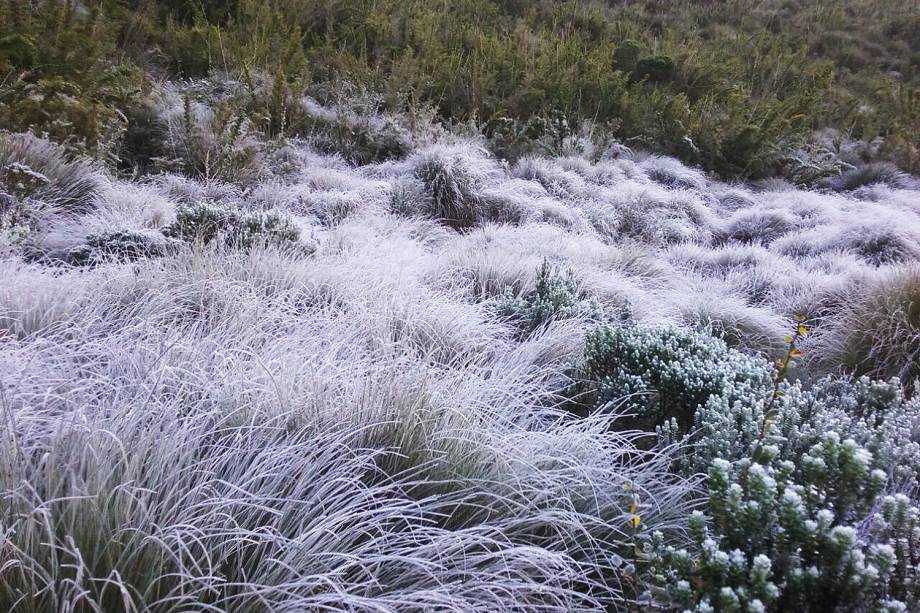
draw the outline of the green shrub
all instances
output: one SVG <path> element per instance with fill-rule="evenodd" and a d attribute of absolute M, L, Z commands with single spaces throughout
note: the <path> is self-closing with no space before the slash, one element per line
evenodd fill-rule
<path fill-rule="evenodd" d="M 642 80 L 646 79 L 652 83 L 665 83 L 673 79 L 675 72 L 675 65 L 673 61 L 669 56 L 661 55 L 639 59 L 632 74 L 636 80 Z"/>
<path fill-rule="evenodd" d="M 499 305 L 498 309 L 500 316 L 514 322 L 526 335 L 553 321 L 579 317 L 597 319 L 602 318 L 602 310 L 596 302 L 585 297 L 580 291 L 572 270 L 560 275 L 545 259 L 538 272 L 535 290 L 522 297 L 507 296 Z"/>
<path fill-rule="evenodd" d="M 898 381 L 824 379 L 808 389 L 801 382 L 779 382 L 789 366 L 776 373 L 767 362 L 729 349 L 719 340 L 671 328 L 603 327 L 588 336 L 585 371 L 593 385 L 595 407 L 620 399 L 622 410 L 640 414 L 639 427 L 657 427 L 661 447 L 678 444 L 672 470 L 685 477 L 708 472 L 706 505 L 690 519 L 690 543 L 666 542 L 662 534 L 639 534 L 650 579 L 647 606 L 668 610 L 735 611 L 912 610 L 920 601 L 920 522 L 916 499 L 897 492 L 916 492 L 920 479 L 920 400 L 906 400 Z M 799 354 L 792 342 L 788 356 Z"/>
<path fill-rule="evenodd" d="M 217 241 L 230 246 L 246 249 L 260 244 L 287 245 L 297 244 L 300 232 L 290 219 L 276 212 L 244 212 L 234 208 L 216 203 L 200 202 L 188 205 L 180 205 L 177 209 L 177 216 L 175 221 L 163 231 L 169 237 L 206 244 Z"/>
<path fill-rule="evenodd" d="M 624 40 L 616 46 L 613 56 L 614 65 L 617 69 L 627 73 L 633 72 L 636 68 L 643 50 L 641 45 L 637 42 L 633 40 Z"/>
<path fill-rule="evenodd" d="M 638 535 L 650 581 L 644 601 L 649 608 L 702 612 L 744 611 L 913 610 L 920 602 L 920 510 L 915 496 L 920 480 L 920 400 L 907 400 L 898 382 L 827 378 L 807 388 L 803 383 L 783 381 L 791 357 L 799 355 L 794 337 L 780 371 L 774 371 L 767 362 L 735 352 L 716 339 L 669 328 L 602 328 L 588 336 L 585 369 L 593 385 L 595 406 L 620 399 L 624 408 L 646 418 L 641 427 L 656 426 L 661 447 L 675 445 L 673 470 L 686 478 L 701 472 L 708 473 L 706 504 L 691 517 L 689 543 L 668 542 L 661 533 Z"/>
<path fill-rule="evenodd" d="M 803 459 L 804 470 L 797 470 L 791 462 L 774 459 L 764 463 L 750 462 L 735 466 L 724 460 L 714 460 L 709 473 L 707 515 L 697 511 L 691 519 L 692 545 L 682 548 L 665 545 L 659 535 L 653 535 L 644 551 L 659 585 L 647 596 L 662 608 L 688 611 L 908 611 L 920 601 L 917 562 L 920 557 L 920 526 L 917 509 L 905 495 L 878 496 L 884 485 L 884 473 L 871 468 L 871 456 L 850 439 L 842 441 L 833 431 Z M 863 510 L 864 515 L 834 516 L 838 506 Z M 863 517 L 870 528 L 862 529 Z"/>
<path fill-rule="evenodd" d="M 404 157 L 413 147 L 412 136 L 395 115 L 383 112 L 383 102 L 379 96 L 338 83 L 326 96 L 328 104 L 323 106 L 309 98 L 303 102 L 305 116 L 302 127 L 298 128 L 299 133 L 308 137 L 313 146 L 326 153 L 337 153 L 353 164 L 366 164 Z"/>
<path fill-rule="evenodd" d="M 133 261 L 143 258 L 164 256 L 175 252 L 178 240 L 166 238 L 161 232 L 152 230 L 144 231 L 131 231 L 117 230 L 88 236 L 85 244 L 70 250 L 64 258 L 67 263 L 78 266 L 93 265 L 108 261 Z"/>
<path fill-rule="evenodd" d="M 588 391 L 584 401 L 597 409 L 612 403 L 621 411 L 636 415 L 640 426 L 652 431 L 657 425 L 674 423 L 680 433 L 690 429 L 698 409 L 714 397 L 733 403 L 751 404 L 758 399 L 769 398 L 773 387 L 773 369 L 766 360 L 731 349 L 720 339 L 674 327 L 647 328 L 635 326 L 615 327 L 604 326 L 590 333 L 586 340 L 584 378 Z"/>
<path fill-rule="evenodd" d="M 894 0 L 879 10 L 879 1 L 787 4 L 781 12 L 706 3 L 670 3 L 657 10 L 643 10 L 630 3 L 536 1 L 528 4 L 458 0 L 445 9 L 417 0 L 388 0 L 345 7 L 332 3 L 300 3 L 287 0 L 239 0 L 229 4 L 172 2 L 129 7 L 117 2 L 76 3 L 59 0 L 9 0 L 0 6 L 0 74 L 11 76 L 0 84 L 0 126 L 19 131 L 30 129 L 116 162 L 125 133 L 144 129 L 143 100 L 150 84 L 164 75 L 197 78 L 218 71 L 241 75 L 260 73 L 283 77 L 265 92 L 266 106 L 249 109 L 247 119 L 272 138 L 297 124 L 303 85 L 351 80 L 362 90 L 379 93 L 386 114 L 433 106 L 445 124 L 519 122 L 561 111 L 577 134 L 586 122 L 611 128 L 612 137 L 635 146 L 678 157 L 726 177 L 760 177 L 783 169 L 783 151 L 799 149 L 810 130 L 831 125 L 867 142 L 882 137 L 879 157 L 917 173 L 920 157 L 914 137 L 920 123 L 912 33 L 917 20 L 911 0 Z M 322 146 L 341 147 L 348 158 L 375 160 L 402 154 L 403 137 L 394 126 L 368 126 L 350 119 L 330 127 L 323 121 L 298 125 L 317 132 Z M 352 130 L 360 145 L 350 152 L 338 134 Z M 828 36 L 846 45 L 828 45 Z"/>

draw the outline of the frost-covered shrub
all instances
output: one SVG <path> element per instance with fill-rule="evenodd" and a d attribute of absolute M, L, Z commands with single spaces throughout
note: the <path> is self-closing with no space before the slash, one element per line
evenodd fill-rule
<path fill-rule="evenodd" d="M 181 205 L 177 208 L 176 219 L 164 232 L 167 236 L 187 240 L 208 243 L 217 240 L 231 246 L 247 248 L 257 244 L 273 244 L 280 245 L 297 243 L 300 231 L 288 217 L 273 211 L 260 211 L 246 212 L 217 203 L 201 202 L 190 205 Z"/>
<path fill-rule="evenodd" d="M 713 395 L 696 413 L 690 435 L 680 441 L 682 458 L 674 465 L 680 473 L 709 472 L 706 512 L 694 515 L 691 522 L 692 543 L 684 547 L 668 544 L 654 533 L 644 547 L 656 584 L 647 596 L 664 608 L 698 611 L 739 611 L 910 610 L 920 602 L 917 562 L 920 556 L 917 500 L 896 492 L 916 492 L 920 465 L 920 402 L 905 400 L 898 383 L 862 380 L 824 379 L 809 390 L 798 383 L 783 383 L 772 396 L 742 400 Z M 673 422 L 658 429 L 664 443 L 675 443 Z"/>
<path fill-rule="evenodd" d="M 604 326 L 590 333 L 586 341 L 584 374 L 589 390 L 588 402 L 598 408 L 612 402 L 622 410 L 639 416 L 643 425 L 650 429 L 659 424 L 674 422 L 681 431 L 688 429 L 698 408 L 714 396 L 732 402 L 751 403 L 770 394 L 773 370 L 765 359 L 743 354 L 726 346 L 725 342 L 707 335 L 672 327 Z"/>
<path fill-rule="evenodd" d="M 178 171 L 188 176 L 206 181 L 217 180 L 246 185 L 265 173 L 265 144 L 258 129 L 249 117 L 242 101 L 231 94 L 218 97 L 201 92 L 214 84 L 202 82 L 192 84 L 180 91 L 172 87 L 161 93 L 159 113 L 166 125 L 166 141 L 163 146 L 165 155 L 155 161 L 161 170 Z M 206 98 L 208 102 L 195 100 L 199 96 Z M 229 84 L 231 91 L 235 84 Z"/>
<path fill-rule="evenodd" d="M 808 453 L 800 471 L 790 462 L 775 459 L 734 465 L 724 460 L 714 460 L 709 473 L 707 514 L 709 526 L 702 512 L 696 511 L 690 521 L 693 543 L 685 549 L 665 544 L 660 535 L 653 535 L 643 551 L 659 584 L 648 594 L 661 608 L 696 612 L 725 611 L 909 611 L 919 603 L 915 563 L 920 553 L 916 507 L 903 495 L 879 497 L 885 476 L 870 466 L 866 452 L 851 440 L 842 440 L 832 431 Z M 836 505 L 860 510 L 863 515 L 851 514 L 843 522 L 837 511 Z M 861 535 L 859 520 L 865 516 L 878 530 Z"/>
<path fill-rule="evenodd" d="M 602 316 L 602 309 L 596 302 L 585 297 L 579 289 L 574 273 L 570 270 L 565 273 L 558 273 L 545 259 L 538 273 L 535 287 L 533 291 L 521 297 L 507 296 L 499 305 L 498 311 L 501 316 L 515 322 L 525 333 L 529 333 L 552 321 L 575 318 L 588 318 L 597 319 Z"/>
<path fill-rule="evenodd" d="M 854 168 L 852 164 L 846 162 L 833 147 L 826 143 L 807 143 L 799 147 L 788 150 L 781 155 L 777 161 L 777 165 L 781 176 L 798 185 L 808 185 L 837 176 Z"/>
<path fill-rule="evenodd" d="M 28 199 L 51 211 L 71 213 L 87 211 L 93 207 L 93 200 L 102 185 L 102 178 L 96 167 L 89 161 L 73 158 L 60 146 L 27 133 L 14 134 L 0 133 L 0 190 L 22 201 Z"/>
<path fill-rule="evenodd" d="M 808 389 L 799 382 L 781 382 L 774 393 L 741 398 L 730 388 L 727 393 L 712 396 L 696 410 L 687 439 L 681 435 L 679 426 L 673 419 L 658 426 L 659 444 L 685 443 L 678 455 L 677 467 L 686 474 L 706 472 L 711 462 L 719 458 L 737 462 L 750 457 L 764 444 L 772 444 L 783 460 L 798 464 L 804 455 L 829 432 L 835 432 L 841 437 L 855 440 L 878 460 L 878 466 L 886 471 L 886 478 L 899 489 L 909 489 L 920 482 L 920 402 L 906 400 L 898 381 L 875 381 L 865 377 L 859 379 L 825 378 Z"/>
<path fill-rule="evenodd" d="M 881 378 L 898 377 L 909 387 L 920 377 L 920 267 L 915 265 L 890 272 L 844 300 L 839 310 L 831 316 L 822 333 L 815 337 L 814 361 L 820 368 L 829 371 L 842 367 L 857 375 L 865 374 Z"/>
<path fill-rule="evenodd" d="M 344 92 L 337 95 L 330 105 L 323 105 L 307 96 L 302 103 L 305 120 L 303 131 L 314 147 L 323 152 L 340 154 L 345 160 L 357 164 L 365 164 L 403 157 L 410 152 L 414 145 L 411 133 L 392 115 L 381 112 L 382 100 L 365 92 L 352 92 L 347 97 Z"/>
<path fill-rule="evenodd" d="M 34 209 L 27 196 L 50 183 L 45 176 L 19 163 L 8 164 L 3 170 L 3 182 L 0 186 L 0 235 L 6 243 L 11 245 L 20 243 L 36 229 L 37 221 Z"/>
<path fill-rule="evenodd" d="M 69 251 L 64 259 L 69 263 L 76 265 L 89 265 L 109 260 L 124 261 L 131 261 L 146 257 L 158 257 L 166 255 L 175 251 L 178 245 L 178 241 L 164 236 L 161 232 L 153 230 L 143 231 L 117 231 L 105 232 L 88 236 L 85 244 Z"/>

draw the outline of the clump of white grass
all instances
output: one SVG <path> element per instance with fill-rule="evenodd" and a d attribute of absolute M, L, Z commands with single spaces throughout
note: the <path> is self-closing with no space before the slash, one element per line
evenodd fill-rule
<path fill-rule="evenodd" d="M 646 171 L 649 178 L 668 187 L 700 190 L 704 190 L 709 182 L 701 171 L 689 168 L 673 158 L 654 155 L 648 155 L 638 160 L 639 166 Z"/>
<path fill-rule="evenodd" d="M 100 171 L 89 161 L 72 158 L 62 147 L 28 133 L 13 134 L 3 133 L 0 137 L 0 191 L 17 192 L 16 186 L 12 184 L 6 185 L 17 180 L 16 170 L 33 173 L 36 179 L 34 187 L 25 194 L 40 207 L 55 213 L 85 212 L 93 207 L 95 194 L 104 186 L 104 179 Z"/>
<path fill-rule="evenodd" d="M 845 171 L 838 176 L 828 178 L 821 182 L 823 186 L 835 191 L 850 191 L 861 187 L 880 184 L 895 188 L 907 188 L 915 186 L 912 178 L 892 164 L 884 162 L 875 162 L 864 164 Z"/>
<path fill-rule="evenodd" d="M 726 220 L 724 227 L 719 234 L 719 238 L 723 241 L 734 241 L 744 243 L 758 243 L 767 244 L 789 232 L 795 229 L 799 220 L 790 211 L 782 210 L 746 209 L 736 213 Z"/>
<path fill-rule="evenodd" d="M 633 548 L 625 483 L 643 488 L 643 522 L 667 530 L 678 527 L 688 505 L 688 486 L 666 476 L 667 459 L 638 451 L 630 435 L 610 432 L 606 420 L 576 420 L 552 409 L 564 380 L 563 364 L 579 351 L 577 323 L 561 326 L 520 345 L 482 309 L 427 287 L 416 271 L 398 273 L 400 236 L 391 237 L 385 260 L 368 244 L 317 263 L 273 250 L 190 252 L 126 267 L 100 267 L 91 274 L 66 272 L 56 288 L 34 268 L 23 268 L 4 312 L 4 325 L 18 340 L 4 340 L 2 355 L 19 365 L 3 381 L 3 412 L 8 427 L 0 450 L 5 562 L 0 601 L 12 610 L 173 610 L 178 606 L 209 610 L 424 609 L 604 610 L 630 595 L 625 558 Z M 54 305 L 58 312 L 33 319 L 44 305 Z"/>
<path fill-rule="evenodd" d="M 481 191 L 484 183 L 497 175 L 499 171 L 496 164 L 481 147 L 460 145 L 448 146 L 435 145 L 419 152 L 414 163 L 415 174 L 424 184 L 431 198 L 421 203 L 431 207 L 420 212 L 456 228 L 468 227 L 477 222 L 488 219 L 483 206 L 483 197 Z"/>
<path fill-rule="evenodd" d="M 825 325 L 813 344 L 814 362 L 824 370 L 845 369 L 856 374 L 867 374 L 879 378 L 897 377 L 909 386 L 920 380 L 920 267 L 915 263 L 910 265 L 891 269 L 877 276 L 856 291 L 850 291 L 838 309 L 828 315 Z"/>

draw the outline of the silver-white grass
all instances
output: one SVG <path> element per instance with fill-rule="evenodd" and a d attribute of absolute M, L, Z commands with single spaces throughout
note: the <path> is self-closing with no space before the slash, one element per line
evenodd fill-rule
<path fill-rule="evenodd" d="M 357 167 L 295 140 L 270 152 L 258 150 L 197 169 L 207 181 L 166 174 L 142 184 L 110 179 L 28 139 L 1 151 L 11 160 L 34 165 L 49 181 L 34 197 L 46 201 L 34 233 L 0 249 L 0 399 L 4 420 L 0 465 L 1 604 L 15 611 L 336 610 L 369 611 L 446 610 L 572 611 L 617 609 L 633 593 L 631 511 L 624 485 L 640 491 L 642 525 L 680 536 L 697 490 L 668 472 L 669 455 L 644 451 L 636 433 L 615 432 L 607 415 L 578 420 L 559 407 L 591 322 L 583 318 L 552 322 L 523 337 L 496 313 L 499 302 L 532 293 L 543 261 L 571 273 L 578 290 L 612 312 L 627 312 L 638 323 L 672 323 L 705 328 L 748 351 L 780 353 L 793 315 L 805 313 L 816 334 L 804 348 L 815 373 L 836 369 L 852 357 L 861 371 L 908 376 L 917 360 L 916 263 L 920 249 L 920 195 L 893 182 L 841 193 L 725 186 L 669 158 L 625 154 L 614 159 L 528 157 L 508 167 L 475 143 L 456 138 L 421 147 L 401 159 Z M 101 231 L 158 232 L 174 223 L 177 207 L 199 202 L 280 214 L 292 220 L 309 251 L 277 245 L 187 242 L 161 257 L 97 260 L 83 267 L 48 263 L 40 255 L 75 249 Z M 175 132 L 175 146 L 207 154 L 209 113 L 195 107 L 193 137 Z M 179 131 L 181 99 L 163 99 Z"/>

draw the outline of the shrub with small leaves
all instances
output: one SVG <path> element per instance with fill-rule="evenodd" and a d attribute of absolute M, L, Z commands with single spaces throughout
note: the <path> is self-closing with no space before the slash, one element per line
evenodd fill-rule
<path fill-rule="evenodd" d="M 753 403 L 756 399 L 769 397 L 772 388 L 773 370 L 766 360 L 731 349 L 721 340 L 704 334 L 673 327 L 614 327 L 604 326 L 589 334 L 586 343 L 584 379 L 589 391 L 587 402 L 597 408 L 613 403 L 623 411 L 640 417 L 644 426 L 650 429 L 659 424 L 672 423 L 683 433 L 690 427 L 697 409 L 714 397 L 730 402 Z"/>
<path fill-rule="evenodd" d="M 707 513 L 697 512 L 691 520 L 692 545 L 682 548 L 665 544 L 660 534 L 652 534 L 643 551 L 656 584 L 646 596 L 665 609 L 700 611 L 780 611 L 877 610 L 906 611 L 920 603 L 916 566 L 920 551 L 917 526 L 917 507 L 904 495 L 882 496 L 888 477 L 878 466 L 878 459 L 853 439 L 830 430 L 796 462 L 783 458 L 778 447 L 768 445 L 757 461 L 749 459 L 734 463 L 716 458 L 709 468 Z"/>
<path fill-rule="evenodd" d="M 216 240 L 228 245 L 243 248 L 249 248 L 258 244 L 269 244 L 280 245 L 297 243 L 299 239 L 299 230 L 288 217 L 273 211 L 262 211 L 246 212 L 224 205 L 208 202 L 198 202 L 188 205 L 180 205 L 177 209 L 176 220 L 164 231 L 167 236 L 206 244 Z"/>
<path fill-rule="evenodd" d="M 676 543 L 660 534 L 635 534 L 651 584 L 644 598 L 651 609 L 705 612 L 744 611 L 914 611 L 920 602 L 917 565 L 920 554 L 917 493 L 920 482 L 920 399 L 907 399 L 898 380 L 827 378 L 808 386 L 785 378 L 802 354 L 797 345 L 808 331 L 799 317 L 785 356 L 773 365 L 730 349 L 717 339 L 673 328 L 603 327 L 588 336 L 586 370 L 593 385 L 595 407 L 619 400 L 625 409 L 644 417 L 639 427 L 656 426 L 661 447 L 677 444 L 672 469 L 684 477 L 708 473 L 706 504 L 689 520 L 689 543 Z"/>
<path fill-rule="evenodd" d="M 116 230 L 88 236 L 85 244 L 71 250 L 67 254 L 64 260 L 73 265 L 91 265 L 109 261 L 132 261 L 148 257 L 161 257 L 174 252 L 178 245 L 178 241 L 164 236 L 161 232 L 153 230 L 135 231 Z"/>
<path fill-rule="evenodd" d="M 897 492 L 916 492 L 920 465 L 920 401 L 906 401 L 897 380 L 885 382 L 826 378 L 808 390 L 800 383 L 782 383 L 772 401 L 761 399 L 748 403 L 714 395 L 696 414 L 692 433 L 680 441 L 683 458 L 674 464 L 685 475 L 707 469 L 709 475 L 706 513 L 694 517 L 693 543 L 684 548 L 664 544 L 660 537 L 652 534 L 644 549 L 656 583 L 647 596 L 664 608 L 698 611 L 736 611 L 913 610 L 920 602 L 916 568 L 920 553 L 917 501 Z M 666 426 L 658 430 L 666 443 L 676 441 Z"/>
<path fill-rule="evenodd" d="M 499 305 L 499 315 L 516 323 L 525 334 L 538 329 L 551 321 L 581 317 L 592 319 L 601 319 L 602 309 L 598 303 L 584 296 L 579 290 L 577 282 L 571 269 L 563 274 L 556 271 L 545 259 L 539 270 L 535 290 L 522 297 L 507 296 Z"/>

